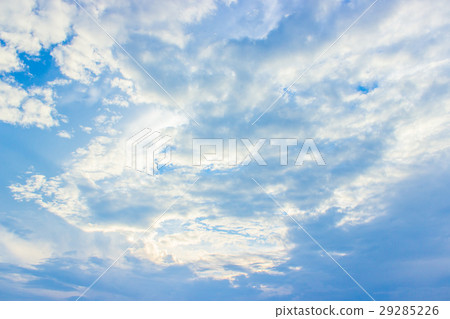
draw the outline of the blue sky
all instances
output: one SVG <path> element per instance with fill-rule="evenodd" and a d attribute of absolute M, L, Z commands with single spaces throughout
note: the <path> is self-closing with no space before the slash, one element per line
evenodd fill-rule
<path fill-rule="evenodd" d="M 83 296 L 81 300 L 370 300 L 369 294 L 376 300 L 448 300 L 450 296 L 450 200 L 448 196 L 450 173 L 449 21 L 450 9 L 446 1 L 377 1 L 355 25 L 338 38 L 374 1 L 359 0 L 281 1 L 200 0 L 196 1 L 79 1 L 86 12 L 71 1 L 16 0 L 0 2 L 0 204 L 0 300 L 75 300 L 129 246 L 130 250 Z M 278 154 L 268 146 L 261 151 L 268 165 L 193 167 L 192 162 L 192 138 L 250 139 L 291 138 L 313 138 L 327 165 L 318 167 L 312 160 L 301 166 L 277 166 Z M 125 141 L 146 127 L 171 137 L 172 160 L 169 166 L 152 177 L 125 166 Z M 171 98 L 132 60 L 130 55 L 170 94 Z M 293 162 L 301 147 L 289 147 L 289 162 Z M 253 125 L 251 124 L 284 92 L 278 102 Z M 314 242 L 286 213 L 293 217 L 318 243 Z M 360 288 L 340 267 L 360 283 Z M 241 144 L 238 157 L 246 154 Z M 121 44 L 127 55 L 111 38 Z M 263 185 L 264 192 L 252 179 Z"/>

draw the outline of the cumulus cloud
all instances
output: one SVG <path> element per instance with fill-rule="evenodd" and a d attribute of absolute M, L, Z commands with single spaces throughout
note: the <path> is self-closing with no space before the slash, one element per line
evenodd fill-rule
<path fill-rule="evenodd" d="M 0 23 L 1 27 L 0 38 L 12 47 L 19 51 L 26 52 L 30 54 L 37 55 L 42 48 L 47 48 L 52 44 L 61 42 L 65 40 L 70 30 L 71 17 L 74 12 L 72 6 L 63 1 L 47 1 L 21 0 L 20 1 L 4 2 L 0 3 Z"/>
<path fill-rule="evenodd" d="M 40 128 L 58 126 L 57 112 L 55 108 L 55 104 L 53 98 L 53 94 L 52 90 L 48 88 L 44 89 L 40 88 L 32 88 L 27 91 L 18 86 L 0 81 L 0 120 L 8 123 L 26 126 L 35 125 Z"/>

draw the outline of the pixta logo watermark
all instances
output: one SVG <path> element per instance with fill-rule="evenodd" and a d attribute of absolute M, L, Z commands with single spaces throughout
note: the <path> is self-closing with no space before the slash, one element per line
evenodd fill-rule
<path fill-rule="evenodd" d="M 171 137 L 166 135 L 162 135 L 160 132 L 145 128 L 127 140 L 126 145 L 126 164 L 127 166 L 150 175 L 154 175 L 158 170 L 170 163 L 171 159 L 171 149 L 169 144 Z"/>
<path fill-rule="evenodd" d="M 269 139 L 261 138 L 253 142 L 249 138 L 233 139 L 209 138 L 192 138 L 192 166 L 207 166 L 217 164 L 223 166 L 246 166 L 253 162 L 260 166 L 264 166 L 268 165 L 261 152 L 265 147 L 265 154 L 269 154 L 273 159 L 274 155 L 279 157 L 278 165 L 283 166 L 289 165 L 289 151 L 296 152 L 295 166 L 302 166 L 305 161 L 312 160 L 319 166 L 324 166 L 326 164 L 314 140 L 310 138 L 300 141 L 295 138 L 271 138 Z M 171 137 L 164 135 L 157 131 L 153 131 L 149 128 L 145 128 L 127 140 L 126 145 L 126 160 L 127 166 L 150 175 L 154 175 L 163 167 L 170 164 L 172 156 L 170 144 Z"/>
<path fill-rule="evenodd" d="M 298 147 L 299 141 L 294 138 L 279 138 L 265 139 L 261 138 L 254 142 L 246 138 L 239 139 L 239 142 L 246 148 L 246 153 L 240 160 L 238 157 L 238 139 L 227 139 L 227 156 L 225 156 L 224 147 L 224 139 L 205 139 L 195 138 L 193 141 L 192 153 L 193 157 L 193 165 L 198 166 L 209 165 L 215 163 L 221 163 L 230 166 L 244 166 L 248 165 L 254 160 L 259 166 L 265 166 L 268 164 L 260 152 L 262 148 L 268 145 L 272 148 L 268 151 L 273 155 L 278 153 L 279 161 L 279 165 L 286 166 L 289 164 L 289 147 Z M 316 144 L 313 139 L 309 138 L 304 140 L 296 158 L 294 166 L 302 166 L 306 160 L 312 159 L 317 165 L 322 166 L 326 164 Z"/>

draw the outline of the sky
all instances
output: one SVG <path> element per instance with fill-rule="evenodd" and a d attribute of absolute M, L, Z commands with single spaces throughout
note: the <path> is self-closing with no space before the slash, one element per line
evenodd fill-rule
<path fill-rule="evenodd" d="M 450 94 L 448 89 L 450 70 L 450 8 L 448 1 L 354 0 L 253 0 L 141 1 L 108 0 L 0 1 L 0 300 L 449 300 L 450 294 Z M 152 175 L 127 166 L 127 141 L 146 127 L 170 138 L 167 148 L 171 155 L 169 163 Z M 251 155 L 248 165 L 229 165 L 219 161 L 193 166 L 193 139 L 223 139 L 227 156 L 230 139 L 236 140 L 238 162 L 250 154 L 241 140 L 248 139 L 253 145 L 265 138 L 261 153 L 268 165 L 260 166 Z M 324 161 L 322 166 L 309 152 L 303 165 L 294 165 L 304 140 L 312 139 Z M 279 149 L 268 140 L 294 138 L 299 143 L 288 147 L 288 165 L 280 165 Z"/>

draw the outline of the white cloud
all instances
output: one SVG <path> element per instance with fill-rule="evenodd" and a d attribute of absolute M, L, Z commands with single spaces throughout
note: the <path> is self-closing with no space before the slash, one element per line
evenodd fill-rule
<path fill-rule="evenodd" d="M 178 219 L 171 216 L 166 218 L 143 240 L 142 247 L 134 250 L 136 255 L 166 266 L 176 264 L 182 265 L 186 264 L 190 266 L 198 276 L 232 280 L 235 276 L 258 272 L 275 273 L 274 268 L 287 260 L 286 227 L 281 220 L 273 219 L 273 215 L 259 216 L 255 219 L 220 216 L 214 213 L 203 212 L 193 215 L 179 216 L 183 219 Z M 241 270 L 227 268 L 230 264 L 241 268 Z"/>
<path fill-rule="evenodd" d="M 301 266 L 291 266 L 287 268 L 290 270 L 295 271 L 299 271 L 303 269 Z"/>
<path fill-rule="evenodd" d="M 62 184 L 62 177 L 57 177 L 48 179 L 42 175 L 32 175 L 24 185 L 19 184 L 11 185 L 10 188 L 13 193 L 16 200 L 32 200 L 49 211 L 59 216 L 64 218 L 70 223 L 75 223 L 88 213 L 88 209 L 82 198 L 80 198 L 80 191 L 76 185 L 72 184 L 66 184 L 63 189 Z"/>
<path fill-rule="evenodd" d="M 131 3 L 118 1 L 114 2 L 83 3 L 83 5 L 99 22 L 108 33 L 126 47 L 126 41 L 133 35 L 154 36 L 165 42 L 184 47 L 190 36 L 184 32 L 185 25 L 197 22 L 203 17 L 215 9 L 214 0 L 202 0 L 201 2 L 191 3 L 183 1 L 169 1 L 163 2 L 148 1 L 144 2 L 138 1 Z M 121 67 L 126 67 L 122 62 L 118 66 L 119 59 L 115 58 L 113 53 L 118 51 L 121 56 L 123 54 L 105 32 L 96 25 L 85 12 L 80 11 L 74 22 L 73 29 L 75 33 L 74 38 L 67 44 L 62 44 L 53 50 L 52 54 L 56 60 L 63 74 L 73 79 L 86 84 L 96 81 L 104 70 L 114 71 Z M 129 81 L 115 79 L 113 85 L 116 85 L 118 81 Z"/>
<path fill-rule="evenodd" d="M 8 72 L 16 70 L 20 70 L 22 67 L 20 60 L 18 58 L 15 50 L 9 46 L 0 46 L 0 72 Z"/>
<path fill-rule="evenodd" d="M 58 136 L 63 138 L 70 139 L 72 138 L 72 135 L 68 132 L 64 130 L 62 130 L 57 133 Z"/>
<path fill-rule="evenodd" d="M 125 79 L 123 79 L 115 77 L 112 81 L 111 79 L 111 86 L 120 88 L 123 92 L 128 94 L 130 97 L 133 96 L 135 89 L 133 81 Z"/>
<path fill-rule="evenodd" d="M 104 98 L 102 102 L 105 105 L 114 105 L 124 107 L 128 107 L 129 105 L 129 103 L 126 97 L 118 95 L 117 95 L 112 98 L 113 99 Z"/>
<path fill-rule="evenodd" d="M 0 37 L 12 47 L 20 51 L 29 53 L 34 55 L 38 54 L 41 48 L 47 48 L 52 44 L 59 43 L 66 39 L 67 35 L 70 31 L 71 16 L 73 15 L 73 6 L 63 1 L 47 1 L 19 0 L 17 1 L 2 1 L 0 5 L 0 27 L 1 25 Z"/>
<path fill-rule="evenodd" d="M 55 109 L 51 90 L 49 89 L 32 88 L 28 92 L 19 87 L 0 81 L 0 120 L 8 123 L 26 126 L 35 125 L 40 128 L 58 126 L 57 113 Z"/>
<path fill-rule="evenodd" d="M 100 133 L 106 134 L 111 136 L 116 135 L 120 132 L 114 128 L 114 127 L 122 117 L 122 116 L 115 113 L 111 113 L 113 114 L 101 114 L 94 118 L 94 122 L 97 129 Z"/>
<path fill-rule="evenodd" d="M 92 130 L 92 128 L 90 127 L 88 127 L 80 125 L 81 130 L 86 133 L 89 134 L 91 134 Z"/>
<path fill-rule="evenodd" d="M 56 86 L 62 86 L 70 84 L 72 81 L 69 79 L 61 79 L 59 78 L 48 82 L 47 85 L 51 87 Z"/>
<path fill-rule="evenodd" d="M 105 35 L 103 31 L 96 26 L 86 17 L 83 24 L 80 23 L 74 26 L 76 34 L 69 44 L 62 44 L 53 49 L 52 54 L 56 61 L 62 73 L 66 76 L 82 83 L 87 84 L 98 79 L 99 75 L 106 69 L 114 70 L 115 60 L 112 55 L 111 48 L 114 42 Z"/>
<path fill-rule="evenodd" d="M 214 0 L 203 0 L 195 2 L 188 2 L 180 0 L 168 1 L 163 3 L 150 1 L 146 2 L 137 2 L 137 18 L 131 26 L 137 33 L 150 35 L 158 38 L 167 43 L 176 45 L 182 48 L 186 45 L 191 36 L 184 31 L 185 24 L 186 25 L 198 22 L 207 15 L 215 11 L 216 7 Z"/>

